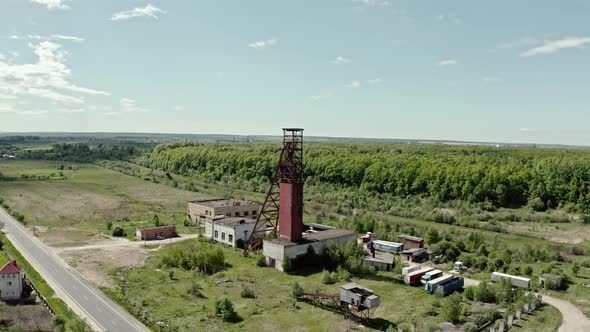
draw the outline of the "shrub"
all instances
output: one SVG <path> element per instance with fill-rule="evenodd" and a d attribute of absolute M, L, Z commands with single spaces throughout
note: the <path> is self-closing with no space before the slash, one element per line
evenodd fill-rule
<path fill-rule="evenodd" d="M 215 314 L 219 317 L 224 321 L 232 322 L 237 320 L 238 316 L 234 309 L 233 303 L 232 303 L 230 299 L 226 298 L 224 298 L 224 299 L 216 301 L 215 306 Z"/>
<path fill-rule="evenodd" d="M 541 198 L 537 197 L 538 198 L 533 199 L 528 202 L 528 206 L 530 210 L 538 212 L 546 211 L 547 208 L 546 205 Z"/>
<path fill-rule="evenodd" d="M 533 268 L 530 266 L 526 266 L 526 268 L 524 270 L 525 275 L 530 276 L 533 274 Z"/>
<path fill-rule="evenodd" d="M 259 267 L 266 267 L 266 258 L 262 255 L 258 255 L 256 259 L 256 265 Z"/>
<path fill-rule="evenodd" d="M 211 244 L 203 242 L 199 242 L 184 246 L 172 246 L 165 249 L 165 253 L 162 255 L 161 264 L 170 267 L 182 268 L 185 270 L 189 270 L 198 269 L 204 273 L 214 273 L 221 270 L 225 267 L 225 257 L 221 248 Z"/>
<path fill-rule="evenodd" d="M 475 298 L 476 291 L 476 287 L 472 286 L 469 286 L 464 289 L 463 295 L 466 299 L 470 300 L 474 300 Z"/>
<path fill-rule="evenodd" d="M 463 325 L 463 327 L 465 332 L 477 332 L 478 330 L 478 328 L 475 324 L 471 322 L 468 322 Z"/>
<path fill-rule="evenodd" d="M 107 224 L 107 228 L 109 231 L 112 230 L 113 223 L 111 222 L 113 221 L 108 221 Z"/>
<path fill-rule="evenodd" d="M 187 291 L 187 293 L 196 297 L 203 297 L 202 292 L 202 286 L 198 283 L 194 281 L 192 281 L 191 285 Z"/>
<path fill-rule="evenodd" d="M 291 285 L 291 289 L 290 292 L 293 297 L 297 297 L 302 295 L 304 294 L 304 290 L 302 286 L 297 282 L 296 282 Z"/>
<path fill-rule="evenodd" d="M 326 285 L 333 284 L 337 281 L 337 275 L 334 273 L 330 273 L 329 271 L 325 270 L 324 270 L 321 275 L 321 282 Z"/>
<path fill-rule="evenodd" d="M 127 233 L 121 227 L 117 227 L 112 230 L 112 236 L 119 237 L 123 237 L 127 236 Z"/>
<path fill-rule="evenodd" d="M 459 293 L 455 293 L 448 298 L 442 308 L 442 313 L 444 318 L 449 321 L 453 323 L 460 322 L 461 318 L 461 313 L 462 309 L 461 304 L 461 296 Z"/>
<path fill-rule="evenodd" d="M 245 286 L 244 286 L 242 290 L 241 291 L 240 296 L 243 298 L 255 298 L 255 294 L 253 290 Z"/>

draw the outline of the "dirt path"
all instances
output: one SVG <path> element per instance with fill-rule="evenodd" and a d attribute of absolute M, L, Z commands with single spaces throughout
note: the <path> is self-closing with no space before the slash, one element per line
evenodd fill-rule
<path fill-rule="evenodd" d="M 586 332 L 590 331 L 590 321 L 579 308 L 569 302 L 541 294 L 543 302 L 553 306 L 561 312 L 562 316 L 562 323 L 557 332 Z M 466 278 L 464 278 L 465 286 L 477 286 L 482 281 Z"/>
<path fill-rule="evenodd" d="M 557 332 L 590 332 L 590 319 L 584 315 L 584 313 L 577 307 L 569 302 L 541 294 L 542 296 L 542 301 L 558 309 L 562 315 L 562 323 Z M 481 281 L 464 277 L 464 286 L 466 287 L 479 285 Z M 419 264 L 412 263 L 409 265 L 417 265 Z"/>

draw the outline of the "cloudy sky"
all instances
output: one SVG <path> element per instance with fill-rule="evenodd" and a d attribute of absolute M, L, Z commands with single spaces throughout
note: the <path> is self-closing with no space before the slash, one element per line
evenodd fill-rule
<path fill-rule="evenodd" d="M 266 0 L 165 1 L 111 0 L 3 0 L 0 4 L 0 131 L 75 131 L 278 134 L 283 126 L 303 126 L 308 135 L 401 138 L 449 139 L 487 141 L 590 144 L 590 1 L 502 0 L 491 1 L 347 0 L 308 0 L 288 1 Z"/>

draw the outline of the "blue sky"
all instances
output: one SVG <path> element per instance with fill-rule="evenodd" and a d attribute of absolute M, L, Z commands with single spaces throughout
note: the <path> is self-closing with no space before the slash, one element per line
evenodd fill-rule
<path fill-rule="evenodd" d="M 590 20 L 590 1 L 527 1 L 308 0 L 289 1 L 263 0 L 167 1 L 3 0 L 0 6 L 0 131 L 99 131 L 254 134 L 279 134 L 282 126 L 304 126 L 307 135 L 584 144 L 590 143 Z"/>

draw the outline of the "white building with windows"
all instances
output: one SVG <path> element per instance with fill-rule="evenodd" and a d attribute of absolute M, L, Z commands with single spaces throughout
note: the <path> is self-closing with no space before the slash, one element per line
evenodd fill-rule
<path fill-rule="evenodd" d="M 208 220 L 204 222 L 205 226 L 205 236 L 218 242 L 230 245 L 236 247 L 240 239 L 245 244 L 248 240 L 254 228 L 256 221 L 255 219 L 234 217 L 219 218 L 221 219 Z"/>
<path fill-rule="evenodd" d="M 20 299 L 22 295 L 24 286 L 24 274 L 21 269 L 14 260 L 6 263 L 0 270 L 0 298 L 3 300 L 11 300 Z"/>
<path fill-rule="evenodd" d="M 202 224 L 207 221 L 211 221 L 221 217 L 232 218 L 249 218 L 256 219 L 258 215 L 259 205 L 255 202 L 245 200 L 231 199 L 215 199 L 209 200 L 193 201 L 188 203 L 187 216 L 193 223 Z"/>

